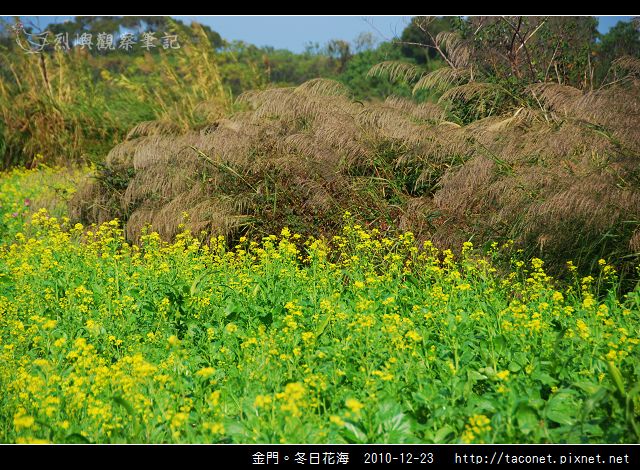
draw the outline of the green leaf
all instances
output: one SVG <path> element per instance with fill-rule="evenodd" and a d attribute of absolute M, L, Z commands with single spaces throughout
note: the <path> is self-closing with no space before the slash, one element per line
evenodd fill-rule
<path fill-rule="evenodd" d="M 469 370 L 468 373 L 468 378 L 471 380 L 477 381 L 482 380 L 486 380 L 487 376 L 476 371 Z"/>
<path fill-rule="evenodd" d="M 539 427 L 538 418 L 536 411 L 531 407 L 526 404 L 521 403 L 516 412 L 516 420 L 519 428 L 522 433 L 526 435 L 530 434 L 534 431 Z"/>
<path fill-rule="evenodd" d="M 82 435 L 78 433 L 73 433 L 68 435 L 64 438 L 64 442 L 67 443 L 73 444 L 74 443 L 81 443 L 90 444 L 92 443 L 89 439 Z"/>
<path fill-rule="evenodd" d="M 423 405 L 431 405 L 433 401 L 432 399 L 421 392 L 413 392 L 412 395 L 413 400 L 417 403 Z"/>
<path fill-rule="evenodd" d="M 243 424 L 234 419 L 226 418 L 224 421 L 224 425 L 226 434 L 231 438 L 233 442 L 237 442 L 239 443 L 246 442 L 248 437 L 250 433 Z"/>
<path fill-rule="evenodd" d="M 546 418 L 558 424 L 572 426 L 576 421 L 576 414 L 579 408 L 576 403 L 568 394 L 562 393 L 557 393 L 548 401 L 545 413 Z"/>
<path fill-rule="evenodd" d="M 435 433 L 434 440 L 435 443 L 441 443 L 446 442 L 446 438 L 455 432 L 453 428 L 448 425 L 446 425 L 440 429 Z"/>
<path fill-rule="evenodd" d="M 547 420 L 548 419 L 559 424 L 572 426 L 575 422 L 575 419 L 567 414 L 569 410 L 558 410 L 556 411 L 552 410 L 548 410 L 546 413 Z"/>
<path fill-rule="evenodd" d="M 625 392 L 623 379 L 621 374 L 619 370 L 612 362 L 608 361 L 607 366 L 609 374 L 613 381 L 619 393 L 623 396 L 625 396 Z"/>
<path fill-rule="evenodd" d="M 531 376 L 533 380 L 536 380 L 542 383 L 543 385 L 552 386 L 557 385 L 558 381 L 547 373 L 538 371 L 534 371 Z"/>
<path fill-rule="evenodd" d="M 590 395 L 594 395 L 601 387 L 600 385 L 592 382 L 583 381 L 573 384 L 577 387 L 584 391 L 588 394 Z"/>
<path fill-rule="evenodd" d="M 345 439 L 350 443 L 359 444 L 367 443 L 368 442 L 366 434 L 357 426 L 353 423 L 347 421 L 344 426 L 342 434 Z"/>
<path fill-rule="evenodd" d="M 205 272 L 202 274 L 194 280 L 189 290 L 190 297 L 194 297 L 195 295 L 198 291 L 198 287 L 201 282 L 212 275 L 211 274 L 210 272 Z"/>
<path fill-rule="evenodd" d="M 511 372 L 517 372 L 521 370 L 521 367 L 517 362 L 513 361 L 509 364 L 508 369 Z"/>
<path fill-rule="evenodd" d="M 325 330 L 329 323 L 331 319 L 331 315 L 328 313 L 323 316 L 325 317 L 321 324 L 317 327 L 316 332 L 316 337 L 320 337 Z"/>
<path fill-rule="evenodd" d="M 496 336 L 493 340 L 493 345 L 496 352 L 500 354 L 504 351 L 507 345 L 507 341 L 503 335 L 498 335 L 500 336 Z"/>
<path fill-rule="evenodd" d="M 491 414 L 496 412 L 496 407 L 491 401 L 487 399 L 480 398 L 476 400 L 470 401 L 469 406 L 472 406 L 473 413 L 487 412 Z"/>
<path fill-rule="evenodd" d="M 493 380 L 496 376 L 496 371 L 492 368 L 494 367 L 485 367 L 487 368 L 483 368 L 479 369 L 479 372 L 487 375 L 485 376 Z"/>
<path fill-rule="evenodd" d="M 586 423 L 581 425 L 580 429 L 584 434 L 585 435 L 593 437 L 601 437 L 605 434 L 604 433 L 602 429 L 599 425 Z"/>
<path fill-rule="evenodd" d="M 132 418 L 134 415 L 134 411 L 131 405 L 123 398 L 119 396 L 113 396 L 112 399 L 115 403 L 123 407 Z"/>
<path fill-rule="evenodd" d="M 411 441 L 415 439 L 413 432 L 413 423 L 410 417 L 405 414 L 401 405 L 393 400 L 387 400 L 380 405 L 377 417 L 379 423 L 376 430 L 376 441 L 400 443 Z"/>

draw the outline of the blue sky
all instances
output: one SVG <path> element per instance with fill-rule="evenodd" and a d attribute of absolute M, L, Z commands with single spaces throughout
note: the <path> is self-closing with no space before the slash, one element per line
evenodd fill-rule
<path fill-rule="evenodd" d="M 277 48 L 289 49 L 295 52 L 302 52 L 306 44 L 316 42 L 322 45 L 332 39 L 342 39 L 350 41 L 354 39 L 362 32 L 371 32 L 380 41 L 400 35 L 409 22 L 411 16 L 253 16 L 239 17 L 228 16 L 224 17 L 177 17 L 186 22 L 195 19 L 209 26 L 227 40 L 240 40 L 260 46 L 268 45 Z"/>
<path fill-rule="evenodd" d="M 302 52 L 308 43 L 318 43 L 322 45 L 332 39 L 354 40 L 361 32 L 371 32 L 379 40 L 389 39 L 400 34 L 409 21 L 410 16 L 370 16 L 357 15 L 353 16 L 175 16 L 188 23 L 193 19 L 210 26 L 226 40 L 240 40 L 259 46 L 271 46 L 290 50 L 296 52 Z M 599 31 L 605 33 L 620 20 L 629 21 L 632 16 L 599 16 Z M 56 17 L 38 17 L 42 26 L 54 21 L 60 21 L 71 17 L 60 16 Z"/>
<path fill-rule="evenodd" d="M 380 40 L 389 39 L 400 34 L 410 21 L 411 16 L 285 16 L 207 17 L 177 17 L 188 23 L 192 18 L 210 26 L 224 38 L 228 40 L 240 40 L 260 46 L 269 45 L 274 47 L 287 49 L 297 52 L 303 51 L 306 43 L 317 42 L 323 44 L 332 39 L 342 39 L 350 41 L 354 39 L 362 32 L 371 32 Z M 632 16 L 618 16 L 614 17 L 599 17 L 599 31 L 605 33 L 620 20 L 629 21 Z"/>

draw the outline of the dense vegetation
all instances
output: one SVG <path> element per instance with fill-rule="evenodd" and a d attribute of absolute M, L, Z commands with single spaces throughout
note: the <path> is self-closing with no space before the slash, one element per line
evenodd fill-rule
<path fill-rule="evenodd" d="M 28 54 L 16 45 L 11 24 L 0 24 L 0 55 L 3 65 L 0 70 L 0 167 L 7 168 L 16 165 L 33 165 L 36 153 L 50 163 L 101 162 L 111 147 L 121 141 L 132 127 L 142 121 L 159 119 L 172 121 L 182 127 L 207 122 L 230 112 L 232 98 L 245 91 L 273 86 L 295 85 L 316 77 L 335 77 L 350 85 L 360 99 L 386 96 L 394 92 L 410 95 L 409 87 L 395 86 L 385 80 L 365 77 L 368 69 L 379 61 L 402 58 L 398 49 L 387 42 L 374 49 L 371 42 L 363 41 L 362 52 L 352 54 L 349 43 L 335 40 L 324 47 L 309 48 L 305 53 L 299 54 L 237 42 L 227 43 L 208 27 L 195 24 L 188 26 L 172 20 L 162 26 L 182 40 L 181 48 L 165 50 L 160 47 L 147 51 L 137 46 L 126 52 L 119 49 L 104 51 L 79 47 L 58 51 L 51 43 L 40 53 Z M 161 26 L 124 18 L 120 21 L 83 21 L 81 16 L 78 21 L 49 27 L 51 34 L 69 34 L 70 39 L 81 32 L 94 35 L 103 31 L 115 33 L 116 28 L 150 28 L 153 32 Z"/>
<path fill-rule="evenodd" d="M 127 236 L 134 241 L 148 222 L 167 240 L 176 235 L 182 212 L 191 213 L 190 226 L 194 233 L 223 234 L 232 242 L 243 235 L 256 240 L 286 225 L 308 235 L 332 235 L 339 229 L 341 212 L 351 210 L 363 223 L 398 227 L 413 231 L 420 240 L 433 240 L 439 247 L 455 249 L 471 237 L 480 245 L 511 240 L 529 256 L 543 256 L 554 274 L 566 273 L 565 263 L 570 258 L 589 272 L 601 258 L 611 259 L 625 278 L 625 289 L 635 286 L 640 236 L 640 182 L 637 163 L 640 98 L 635 59 L 623 58 L 612 65 L 618 69 L 616 80 L 591 91 L 551 82 L 533 84 L 519 91 L 517 102 L 500 99 L 504 86 L 467 78 L 465 83 L 449 84 L 437 103 L 428 101 L 418 104 L 405 98 L 391 97 L 382 102 L 362 102 L 354 98 L 349 89 L 334 80 L 314 79 L 296 87 L 282 87 L 244 93 L 234 102 L 239 111 L 210 125 L 177 133 L 163 122 L 144 122 L 133 129 L 125 141 L 112 148 L 95 179 L 82 187 L 72 205 L 72 215 L 83 222 L 100 223 L 116 217 L 127 222 Z M 463 76 L 465 69 L 442 67 L 419 78 L 418 86 L 442 87 L 454 76 Z M 371 69 L 397 75 L 413 73 L 417 66 L 385 61 Z M 465 124 L 471 112 L 476 118 Z"/>
<path fill-rule="evenodd" d="M 417 246 L 411 232 L 391 237 L 353 223 L 347 213 L 340 234 L 328 240 L 306 239 L 286 229 L 257 243 L 242 239 L 236 247 L 228 247 L 221 236 L 204 245 L 185 231 L 168 244 L 155 233 L 142 234 L 138 245 L 127 243 L 117 220 L 88 228 L 35 209 L 30 223 L 22 224 L 24 196 L 43 197 L 39 170 L 7 174 L 2 186 L 3 238 L 8 241 L 0 253 L 0 384 L 0 442 L 521 442 L 638 442 L 639 291 L 619 300 L 616 295 L 616 271 L 603 260 L 597 277 L 578 278 L 564 287 L 545 273 L 543 261 L 534 257 L 528 265 L 514 259 L 510 271 L 499 276 L 491 258 L 500 254 L 498 245 L 485 257 L 474 255 L 472 243 L 466 243 L 459 258 L 428 243 Z"/>
<path fill-rule="evenodd" d="M 0 442 L 640 442 L 640 270 L 640 33 L 635 23 L 620 23 L 602 36 L 593 18 L 518 17 L 414 18 L 397 41 L 377 44 L 364 34 L 351 44 L 338 39 L 300 54 L 226 41 L 210 28 L 159 17 L 82 17 L 53 27 L 54 33 L 80 32 L 171 32 L 188 39 L 180 49 L 131 52 L 46 49 L 40 54 L 23 54 L 7 24 L 0 37 L 0 154 L 4 171 L 0 177 L 0 391 Z"/>

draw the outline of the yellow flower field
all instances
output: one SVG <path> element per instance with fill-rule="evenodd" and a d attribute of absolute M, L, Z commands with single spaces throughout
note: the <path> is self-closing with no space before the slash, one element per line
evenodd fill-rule
<path fill-rule="evenodd" d="M 576 279 L 573 285 L 558 282 L 545 273 L 543 260 L 513 261 L 511 271 L 499 270 L 494 262 L 499 246 L 484 254 L 466 242 L 460 256 L 415 241 L 411 233 L 388 236 L 360 227 L 346 214 L 342 234 L 329 240 L 306 239 L 285 229 L 258 242 L 243 240 L 231 247 L 220 237 L 205 245 L 186 231 L 169 244 L 154 233 L 143 234 L 140 245 L 127 244 L 119 220 L 88 228 L 68 220 L 61 205 L 39 210 L 30 204 L 48 190 L 38 183 L 42 170 L 14 172 L 2 175 L 0 201 L 0 442 L 232 442 L 236 443 L 445 442 L 637 442 L 639 438 L 640 388 L 640 291 L 617 297 L 615 270 L 603 259 L 599 278 Z"/>

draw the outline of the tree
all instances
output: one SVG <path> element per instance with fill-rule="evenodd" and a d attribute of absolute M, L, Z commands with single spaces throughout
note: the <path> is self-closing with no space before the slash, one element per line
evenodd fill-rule
<path fill-rule="evenodd" d="M 597 19 L 593 17 L 541 17 L 519 16 L 484 17 L 478 16 L 469 18 L 460 24 L 459 30 L 465 53 L 469 54 L 469 64 L 476 72 L 486 76 L 491 75 L 500 80 L 510 79 L 517 82 L 528 83 L 553 80 L 559 83 L 577 86 L 586 86 L 585 79 L 590 63 L 591 52 L 595 47 L 597 36 Z"/>
<path fill-rule="evenodd" d="M 600 79 L 604 79 L 612 63 L 615 59 L 625 55 L 633 57 L 640 58 L 640 23 L 626 22 L 620 21 L 605 34 L 601 36 L 600 42 L 596 51 L 597 57 L 597 65 L 596 76 Z"/>
<path fill-rule="evenodd" d="M 326 54 L 338 63 L 337 70 L 340 74 L 345 68 L 347 62 L 352 56 L 350 44 L 346 41 L 342 40 L 334 39 L 328 42 L 326 46 Z"/>
<path fill-rule="evenodd" d="M 375 36 L 370 32 L 361 32 L 356 38 L 353 43 L 353 47 L 356 53 L 359 53 L 364 51 L 371 50 L 375 47 L 376 41 L 377 43 Z"/>
<path fill-rule="evenodd" d="M 415 60 L 416 63 L 423 64 L 438 57 L 438 53 L 435 47 L 434 39 L 441 31 L 449 31 L 453 29 L 456 19 L 451 17 L 435 17 L 418 16 L 412 18 L 410 24 L 404 29 L 398 42 L 401 44 L 401 52 L 406 57 Z"/>
<path fill-rule="evenodd" d="M 376 48 L 363 51 L 356 54 L 349 60 L 343 72 L 339 75 L 338 80 L 348 86 L 353 93 L 355 98 L 362 100 L 369 99 L 383 99 L 392 94 L 408 97 L 411 97 L 411 88 L 405 84 L 395 84 L 381 77 L 368 77 L 367 72 L 371 67 L 380 62 L 386 60 L 398 60 L 403 58 L 399 49 L 389 42 L 383 42 Z"/>
<path fill-rule="evenodd" d="M 62 23 L 50 24 L 49 29 L 53 34 L 66 33 L 70 35 L 84 33 L 96 34 L 101 33 L 113 34 L 115 35 L 124 31 L 131 32 L 138 36 L 143 32 L 152 32 L 165 33 L 177 28 L 189 36 L 190 40 L 198 41 L 198 35 L 194 33 L 192 28 L 186 25 L 180 20 L 165 16 L 128 16 L 124 17 L 114 16 L 76 16 L 73 21 L 66 21 Z M 206 25 L 199 25 L 213 47 L 217 49 L 223 47 L 226 43 L 219 34 Z"/>
<path fill-rule="evenodd" d="M 465 123 L 493 115 L 507 113 L 536 102 L 530 86 L 546 81 L 581 89 L 593 88 L 593 75 L 592 52 L 596 46 L 597 20 L 592 17 L 485 17 L 478 16 L 465 18 L 450 18 L 455 29 L 442 31 L 434 35 L 430 28 L 437 18 L 431 17 L 418 17 L 411 22 L 423 33 L 428 41 L 416 44 L 428 51 L 435 50 L 446 63 L 446 67 L 433 71 L 423 65 L 394 61 L 386 61 L 371 67 L 369 75 L 387 75 L 390 79 L 412 83 L 414 96 L 424 90 L 439 95 L 439 101 L 448 103 L 452 119 Z"/>

